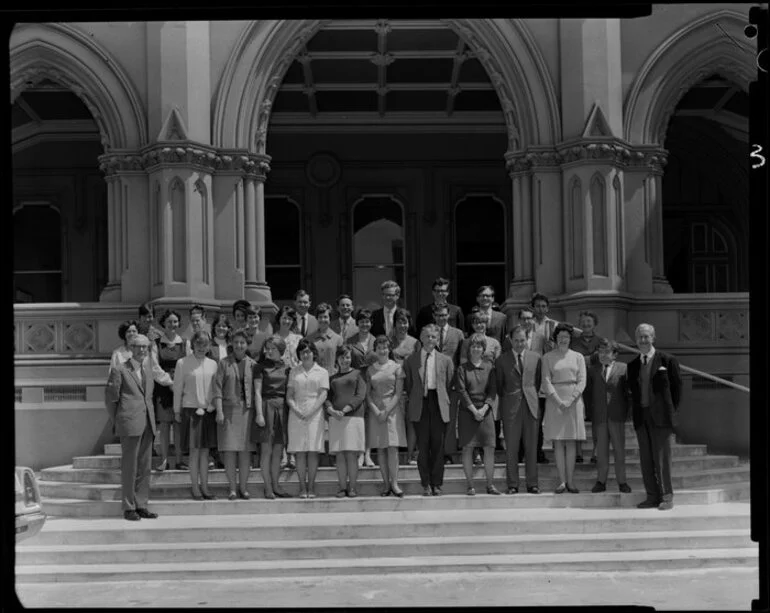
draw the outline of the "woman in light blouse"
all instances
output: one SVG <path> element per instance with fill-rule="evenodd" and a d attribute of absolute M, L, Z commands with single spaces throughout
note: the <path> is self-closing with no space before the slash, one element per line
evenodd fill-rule
<path fill-rule="evenodd" d="M 324 425 L 323 408 L 329 389 L 329 379 L 328 372 L 316 363 L 317 351 L 314 345 L 304 338 L 298 343 L 296 353 L 301 363 L 291 370 L 287 387 L 287 403 L 290 410 L 288 422 L 288 452 L 296 454 L 297 471 L 299 482 L 299 498 L 315 498 L 315 481 L 318 464 L 318 454 L 324 451 Z"/>
<path fill-rule="evenodd" d="M 467 354 L 458 369 L 456 376 L 456 385 L 460 398 L 458 417 L 459 444 L 462 449 L 462 461 L 467 484 L 467 495 L 475 495 L 473 484 L 473 450 L 477 447 L 484 448 L 484 461 L 486 480 L 486 490 L 488 494 L 500 494 L 493 484 L 495 435 L 494 414 L 493 402 L 497 396 L 494 363 L 484 359 L 484 354 L 491 337 L 487 337 L 482 333 L 475 333 L 465 342 Z"/>
<path fill-rule="evenodd" d="M 343 338 L 330 328 L 332 308 L 330 304 L 326 303 L 321 303 L 316 308 L 316 317 L 318 324 L 318 329 L 313 333 L 308 335 L 306 338 L 315 345 L 318 353 L 318 364 L 326 369 L 330 376 L 336 372 L 336 350 L 344 344 Z"/>
<path fill-rule="evenodd" d="M 181 445 L 185 450 L 189 449 L 192 496 L 195 500 L 205 499 L 212 500 L 216 498 L 208 491 L 209 448 L 217 447 L 217 427 L 213 401 L 213 382 L 218 370 L 217 362 L 205 356 L 210 344 L 209 332 L 199 331 L 193 334 L 192 340 L 193 354 L 179 360 L 175 367 L 173 391 L 173 408 L 176 421 L 181 424 Z"/>
<path fill-rule="evenodd" d="M 287 367 L 293 368 L 299 364 L 299 359 L 297 358 L 296 349 L 300 340 L 302 340 L 302 336 L 297 333 L 297 318 L 295 309 L 289 305 L 285 305 L 277 312 L 276 319 L 279 324 L 279 328 L 276 334 L 282 338 L 286 346 L 285 352 L 282 356 Z"/>
<path fill-rule="evenodd" d="M 250 466 L 251 453 L 256 451 L 256 445 L 251 439 L 251 428 L 255 413 L 252 382 L 255 363 L 246 353 L 248 344 L 247 332 L 238 329 L 232 336 L 232 354 L 219 361 L 216 375 L 214 379 L 212 397 L 216 412 L 217 432 L 217 447 L 224 457 L 225 470 L 229 485 L 229 500 L 235 500 L 237 496 L 245 500 L 250 498 L 247 488 Z M 236 455 L 239 477 L 239 487 L 236 495 Z"/>
<path fill-rule="evenodd" d="M 392 359 L 398 364 L 402 366 L 404 362 L 412 353 L 421 349 L 421 344 L 419 340 L 408 334 L 408 330 L 412 328 L 412 318 L 411 314 L 407 309 L 398 307 L 395 311 L 393 316 L 394 328 L 394 333 L 390 338 L 392 346 Z M 417 436 L 413 423 L 407 419 L 406 422 L 407 444 L 407 457 L 410 465 L 416 465 L 417 461 L 415 449 Z M 406 406 L 406 401 L 407 395 L 405 389 L 402 393 L 404 397 L 404 406 Z"/>
<path fill-rule="evenodd" d="M 127 320 L 120 324 L 118 328 L 118 336 L 124 342 L 112 352 L 108 374 L 113 369 L 132 357 L 132 352 L 129 346 L 132 340 L 139 334 L 138 329 L 138 323 L 134 320 Z"/>
<path fill-rule="evenodd" d="M 574 474 L 577 445 L 586 439 L 582 393 L 586 384 L 586 366 L 584 356 L 569 348 L 572 336 L 572 327 L 561 323 L 556 326 L 552 337 L 557 346 L 542 357 L 542 378 L 541 391 L 547 396 L 543 423 L 544 439 L 553 441 L 555 457 L 560 484 L 555 491 L 560 494 L 566 491 L 578 494 L 578 490 L 574 485 Z"/>
<path fill-rule="evenodd" d="M 254 396 L 256 413 L 254 426 L 252 430 L 252 439 L 260 445 L 260 467 L 263 478 L 265 499 L 292 497 L 279 486 L 281 459 L 288 441 L 288 407 L 286 403 L 287 382 L 290 369 L 286 367 L 282 357 L 286 348 L 283 339 L 277 335 L 269 336 L 263 346 L 264 359 L 256 364 L 254 371 Z"/>
<path fill-rule="evenodd" d="M 358 455 L 365 450 L 364 405 L 367 388 L 363 375 L 359 369 L 352 369 L 351 348 L 348 344 L 338 347 L 336 354 L 337 362 L 337 371 L 330 379 L 329 396 L 325 402 L 329 428 L 329 449 L 331 454 L 335 454 L 339 486 L 339 490 L 336 496 L 340 498 L 347 496 L 351 498 L 357 497 Z"/>
<path fill-rule="evenodd" d="M 213 322 L 212 327 L 214 334 L 207 357 L 219 362 L 227 357 L 230 351 L 230 335 L 232 331 L 232 327 L 228 316 L 224 313 L 220 313 Z"/>

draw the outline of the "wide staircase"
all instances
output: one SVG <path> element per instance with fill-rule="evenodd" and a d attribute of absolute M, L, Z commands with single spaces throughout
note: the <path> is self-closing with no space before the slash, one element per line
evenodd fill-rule
<path fill-rule="evenodd" d="M 584 464 L 576 465 L 578 494 L 555 494 L 557 479 L 552 449 L 545 449 L 550 464 L 538 465 L 541 494 L 486 495 L 482 467 L 474 467 L 477 495 L 468 497 L 461 465 L 446 466 L 443 497 L 423 497 L 416 465 L 402 465 L 399 479 L 405 498 L 380 497 L 381 481 L 378 467 L 360 469 L 357 499 L 337 499 L 336 469 L 329 466 L 319 468 L 315 499 L 264 499 L 260 470 L 252 470 L 249 484 L 250 500 L 227 501 L 227 482 L 223 469 L 210 471 L 210 487 L 217 501 L 191 500 L 188 471 L 153 472 L 150 508 L 161 516 L 157 520 L 123 521 L 120 500 L 120 445 L 106 445 L 104 455 L 73 458 L 73 464 L 41 470 L 39 480 L 44 507 L 50 517 L 41 534 L 17 545 L 16 574 L 18 582 L 49 582 L 109 580 L 214 579 L 263 576 L 448 572 L 483 569 L 508 572 L 694 569 L 698 568 L 757 567 L 758 549 L 750 540 L 749 465 L 735 456 L 709 455 L 705 445 L 673 444 L 674 510 L 636 509 L 645 496 L 640 469 L 638 444 L 631 423 L 626 426 L 626 465 L 631 494 L 619 493 L 612 462 L 606 492 L 593 494 L 590 490 L 596 480 L 596 466 L 590 463 L 590 441 L 583 445 Z M 298 494 L 296 471 L 284 470 L 280 479 L 289 493 Z M 505 467 L 498 453 L 494 481 L 501 491 L 505 486 Z M 520 466 L 522 493 L 524 489 L 524 466 Z"/>

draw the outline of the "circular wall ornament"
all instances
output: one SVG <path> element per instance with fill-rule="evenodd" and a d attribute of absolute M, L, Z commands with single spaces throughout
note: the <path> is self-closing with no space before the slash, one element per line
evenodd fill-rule
<path fill-rule="evenodd" d="M 312 185 L 322 188 L 328 188 L 334 186 L 339 179 L 341 172 L 340 164 L 334 156 L 328 153 L 316 153 L 309 160 L 306 167 L 306 172 L 308 179 Z"/>

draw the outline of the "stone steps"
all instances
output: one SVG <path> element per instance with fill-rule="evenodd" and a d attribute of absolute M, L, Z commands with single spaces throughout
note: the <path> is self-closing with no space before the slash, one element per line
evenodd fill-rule
<path fill-rule="evenodd" d="M 176 543 L 159 542 L 67 546 L 63 545 L 36 546 L 20 548 L 16 556 L 17 565 L 86 564 L 183 564 L 196 560 L 211 562 L 232 562 L 255 561 L 368 559 L 374 550 L 380 558 L 398 558 L 416 556 L 518 555 L 581 552 L 636 552 L 650 550 L 725 549 L 751 547 L 745 528 L 741 529 L 569 534 L 466 535 L 430 536 L 386 538 L 341 538 L 302 540 Z"/>

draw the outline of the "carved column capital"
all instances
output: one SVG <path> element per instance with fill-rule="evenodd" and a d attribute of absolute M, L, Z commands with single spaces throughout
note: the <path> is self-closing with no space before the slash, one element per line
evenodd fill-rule
<path fill-rule="evenodd" d="M 656 175 L 663 175 L 665 165 L 667 165 L 668 153 L 665 149 L 659 148 L 638 148 L 633 151 L 627 164 L 628 170 L 635 171 L 646 171 Z"/>
<path fill-rule="evenodd" d="M 557 148 L 562 160 L 561 165 L 570 164 L 576 162 L 584 162 L 606 164 L 622 167 L 631 159 L 631 150 L 626 144 L 617 139 L 595 140 L 582 140 L 564 143 Z"/>

